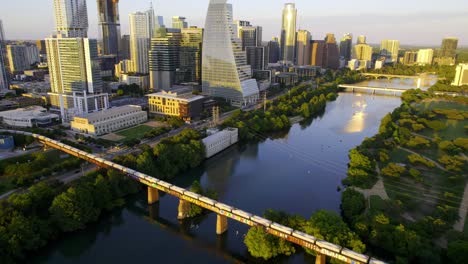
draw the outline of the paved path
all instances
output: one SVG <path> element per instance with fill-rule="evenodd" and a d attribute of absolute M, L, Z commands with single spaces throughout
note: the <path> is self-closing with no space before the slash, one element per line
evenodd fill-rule
<path fill-rule="evenodd" d="M 461 203 L 459 210 L 459 214 L 460 218 L 459 221 L 454 224 L 454 228 L 456 231 L 463 232 L 465 224 L 468 208 L 468 183 L 465 188 L 465 189 L 462 202 Z"/>
<path fill-rule="evenodd" d="M 370 189 L 363 189 L 355 187 L 350 187 L 357 191 L 361 193 L 365 196 L 366 199 L 368 199 L 372 196 L 378 196 L 384 200 L 389 200 L 389 197 L 385 189 L 384 183 L 382 178 L 380 174 L 380 169 L 376 164 L 376 170 L 378 174 L 379 179 L 377 183 Z"/>
<path fill-rule="evenodd" d="M 398 148 L 405 151 L 410 153 L 413 154 L 418 155 L 429 161 L 433 162 L 436 166 L 437 167 L 442 170 L 448 172 L 448 170 L 447 170 L 441 165 L 436 161 L 433 160 L 427 157 L 409 149 L 404 148 L 400 146 Z"/>

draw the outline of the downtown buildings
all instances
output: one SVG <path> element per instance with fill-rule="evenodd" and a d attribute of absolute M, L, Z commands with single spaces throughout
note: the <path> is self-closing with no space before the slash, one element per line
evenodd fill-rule
<path fill-rule="evenodd" d="M 5 41 L 6 41 L 3 27 L 3 23 L 1 19 L 0 22 L 0 93 L 2 93 L 6 92 L 9 88 L 8 78 L 6 69 L 5 64 L 5 59 L 4 55 Z"/>
<path fill-rule="evenodd" d="M 385 56 L 386 58 L 386 62 L 393 63 L 397 63 L 398 61 L 398 55 L 400 44 L 401 43 L 397 40 L 383 40 L 381 41 L 380 50 L 380 55 Z"/>
<path fill-rule="evenodd" d="M 281 35 L 280 39 L 281 43 L 281 61 L 293 63 L 295 62 L 296 30 L 297 10 L 294 3 L 286 3 L 284 9 L 283 8 Z"/>
<path fill-rule="evenodd" d="M 120 28 L 119 10 L 118 6 L 119 0 L 97 0 L 99 23 L 99 25 L 102 36 L 102 55 L 113 55 L 119 57 L 120 49 L 119 45 L 121 41 Z"/>
<path fill-rule="evenodd" d="M 226 0 L 210 0 L 207 16 L 205 23 L 205 29 L 203 45 L 202 76 L 202 89 L 204 94 L 215 97 L 221 97 L 231 102 L 231 104 L 240 106 L 255 102 L 259 99 L 259 90 L 256 80 L 252 79 L 252 69 L 247 63 L 246 55 L 242 48 L 242 43 L 236 36 L 236 32 L 232 18 L 233 14 L 232 5 L 228 4 Z"/>

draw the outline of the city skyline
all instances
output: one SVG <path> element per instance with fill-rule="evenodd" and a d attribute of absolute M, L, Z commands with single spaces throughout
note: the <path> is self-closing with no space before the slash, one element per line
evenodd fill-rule
<path fill-rule="evenodd" d="M 343 1 L 339 1 L 332 3 L 310 3 L 304 0 L 294 1 L 298 12 L 297 30 L 304 29 L 310 31 L 314 39 L 323 39 L 328 31 L 339 37 L 348 32 L 354 35 L 366 35 L 370 44 L 378 44 L 383 39 L 399 39 L 402 45 L 415 45 L 438 46 L 442 38 L 452 36 L 460 38 L 459 46 L 468 46 L 468 40 L 462 37 L 468 35 L 468 29 L 460 25 L 468 24 L 468 12 L 459 10 L 468 10 L 468 3 L 461 3 L 455 0 L 449 0 L 442 3 L 434 0 L 429 2 L 415 1 L 410 3 L 399 0 L 393 3 L 394 8 L 389 7 L 383 10 L 369 0 L 361 0 L 350 3 Z M 16 40 L 24 40 L 43 39 L 50 36 L 54 27 L 52 1 L 34 2 L 27 0 L 19 0 L 14 2 L 3 3 L 4 8 L 0 11 L 0 17 L 3 21 L 7 39 Z M 246 20 L 263 27 L 263 39 L 267 40 L 275 36 L 279 36 L 281 27 L 281 15 L 284 4 L 289 1 L 280 1 L 272 3 L 262 0 L 251 2 L 243 0 L 231 0 L 231 4 L 236 7 L 235 19 Z M 203 27 L 209 0 L 202 0 L 195 3 L 185 0 L 178 0 L 170 1 L 154 1 L 156 15 L 164 16 L 165 24 L 170 27 L 172 16 L 186 16 L 189 27 L 193 25 Z M 129 34 L 129 22 L 127 18 L 129 13 L 148 9 L 149 2 L 143 1 L 120 1 L 120 14 L 123 34 Z M 91 38 L 98 38 L 98 19 L 96 1 L 88 0 L 89 34 Z M 34 31 L 28 28 L 29 24 L 21 22 L 16 14 L 21 12 L 35 21 Z M 426 26 L 427 21 L 436 22 L 430 29 Z M 263 8 L 265 12 L 257 12 L 258 8 Z M 412 13 L 406 10 L 417 10 Z M 27 10 L 22 7 L 29 6 Z"/>

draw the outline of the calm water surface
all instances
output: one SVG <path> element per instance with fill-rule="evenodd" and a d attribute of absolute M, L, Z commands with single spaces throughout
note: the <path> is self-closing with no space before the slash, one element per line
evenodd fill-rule
<path fill-rule="evenodd" d="M 325 115 L 307 123 L 294 125 L 286 136 L 273 140 L 267 139 L 260 143 L 246 146 L 235 146 L 206 162 L 203 166 L 180 177 L 176 184 L 187 188 L 193 180 L 199 180 L 203 186 L 215 189 L 219 194 L 221 201 L 249 212 L 261 215 L 267 209 L 283 210 L 292 214 L 298 214 L 308 218 L 315 210 L 324 209 L 339 212 L 340 194 L 337 189 L 346 173 L 349 150 L 360 144 L 365 137 L 371 137 L 377 132 L 381 119 L 400 104 L 400 99 L 396 97 L 361 94 L 342 93 L 335 102 L 328 103 Z M 127 205 L 102 218 L 100 222 L 81 232 L 72 234 L 52 244 L 31 260 L 36 263 L 217 263 L 252 262 L 243 243 L 243 236 L 247 231 L 247 227 L 230 220 L 228 233 L 220 237 L 215 234 L 216 215 L 212 214 L 190 222 L 180 223 L 176 220 L 178 199 L 167 195 L 162 196 L 159 204 L 151 207 L 146 206 L 145 193 L 129 198 Z M 311 257 L 297 254 L 295 256 L 277 261 L 291 263 L 301 263 L 314 261 Z M 266 135 L 257 135 L 263 139 Z"/>

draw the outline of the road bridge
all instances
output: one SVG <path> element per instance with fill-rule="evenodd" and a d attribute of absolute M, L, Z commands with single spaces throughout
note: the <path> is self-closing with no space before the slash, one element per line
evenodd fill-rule
<path fill-rule="evenodd" d="M 353 91 L 351 92 L 355 92 L 355 90 L 363 90 L 372 91 L 373 95 L 374 94 L 378 91 L 389 92 L 393 93 L 396 97 L 400 92 L 400 94 L 405 92 L 409 90 L 409 89 L 396 88 L 386 87 L 377 87 L 367 86 L 349 85 L 339 85 L 339 88 L 347 89 Z"/>
<path fill-rule="evenodd" d="M 372 77 L 376 79 L 385 78 L 389 80 L 397 78 L 400 79 L 412 79 L 417 80 L 422 79 L 437 80 L 440 78 L 433 76 L 429 75 L 426 73 L 424 73 L 416 75 L 397 75 L 391 74 L 367 73 L 361 73 L 362 76 L 368 77 Z"/>
<path fill-rule="evenodd" d="M 217 214 L 216 233 L 220 235 L 226 232 L 228 228 L 228 218 L 240 222 L 249 226 L 258 226 L 262 228 L 267 232 L 275 236 L 311 250 L 316 253 L 316 264 L 325 264 L 327 256 L 347 263 L 366 264 L 383 264 L 383 262 L 370 257 L 314 237 L 305 233 L 298 231 L 244 211 L 229 205 L 211 199 L 192 192 L 169 183 L 120 165 L 97 156 L 67 145 L 55 140 L 40 135 L 22 131 L 10 130 L 0 130 L 0 133 L 16 134 L 30 136 L 47 146 L 61 151 L 94 164 L 102 168 L 115 170 L 147 186 L 148 190 L 148 204 L 153 204 L 159 202 L 159 193 L 160 191 L 179 198 L 178 215 L 179 220 L 187 218 L 190 204 L 194 204 L 206 209 Z"/>

